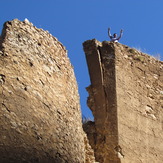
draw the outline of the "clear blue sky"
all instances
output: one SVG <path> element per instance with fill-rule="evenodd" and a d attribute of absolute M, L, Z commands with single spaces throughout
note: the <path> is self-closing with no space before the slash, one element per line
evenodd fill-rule
<path fill-rule="evenodd" d="M 0 28 L 1 30 L 4 22 L 10 20 L 17 18 L 22 21 L 26 18 L 30 21 L 37 27 L 47 30 L 61 42 L 65 46 L 68 51 L 68 55 L 74 68 L 78 84 L 80 96 L 81 106 L 83 113 L 86 117 L 92 117 L 91 112 L 87 107 L 86 100 L 88 95 L 85 89 L 90 83 L 85 57 L 82 47 L 82 43 L 86 40 L 95 38 L 100 41 L 109 40 L 107 33 L 108 27 L 111 27 L 111 33 L 119 33 L 121 27 L 124 31 L 124 34 L 120 42 L 131 47 L 136 47 L 149 54 L 154 56 L 160 54 L 162 61 L 163 59 L 163 0 L 116 0 L 45 0 L 0 0 L 1 9 L 0 12 Z"/>

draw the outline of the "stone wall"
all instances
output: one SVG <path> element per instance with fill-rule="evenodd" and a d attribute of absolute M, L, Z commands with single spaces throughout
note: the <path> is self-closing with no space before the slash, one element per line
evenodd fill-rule
<path fill-rule="evenodd" d="M 81 116 L 78 91 L 77 85 L 72 66 L 67 56 L 67 52 L 64 46 L 54 37 L 47 31 L 37 28 L 25 18 L 24 23 L 16 19 L 8 22 L 5 22 L 1 37 L 0 50 L 0 134 L 0 154 L 1 152 L 0 162 L 33 162 L 78 163 L 82 163 L 90 158 L 94 163 L 93 150 L 92 153 L 88 153 L 91 149 L 88 144 L 86 137 L 83 132 L 81 120 Z"/>
<path fill-rule="evenodd" d="M 128 48 L 124 46 L 116 46 L 116 51 L 115 51 L 117 58 L 116 67 L 117 95 L 118 113 L 118 117 L 119 143 L 123 151 L 124 157 L 124 161 L 122 158 L 122 162 L 141 162 L 146 163 L 150 162 L 157 163 L 161 163 L 163 159 L 163 130 L 162 126 L 163 120 L 163 63 L 147 55 L 135 50 Z"/>
<path fill-rule="evenodd" d="M 106 41 L 102 42 L 95 40 L 89 40 L 83 43 L 84 49 L 86 56 L 91 81 L 91 85 L 87 89 L 89 93 L 88 104 L 93 113 L 95 122 L 86 124 L 84 128 L 90 140 L 91 145 L 94 149 L 96 158 L 100 163 L 142 163 L 147 163 L 151 162 L 156 163 L 161 163 L 163 159 L 163 136 L 162 132 L 163 112 L 163 63 L 143 53 L 124 45 L 117 43 L 111 43 Z"/>

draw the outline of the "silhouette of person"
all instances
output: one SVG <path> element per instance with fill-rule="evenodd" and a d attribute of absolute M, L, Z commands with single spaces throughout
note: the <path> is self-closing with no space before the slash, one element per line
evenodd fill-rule
<path fill-rule="evenodd" d="M 108 36 L 110 37 L 110 41 L 113 42 L 118 42 L 122 36 L 123 32 L 122 28 L 120 31 L 120 36 L 118 38 L 116 33 L 113 34 L 113 37 L 110 32 L 110 28 L 108 28 Z"/>

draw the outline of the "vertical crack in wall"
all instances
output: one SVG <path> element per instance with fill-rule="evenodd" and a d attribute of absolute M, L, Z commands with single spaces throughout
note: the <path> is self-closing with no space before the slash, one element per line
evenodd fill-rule
<path fill-rule="evenodd" d="M 128 46 L 117 43 L 112 43 L 107 41 L 99 42 L 95 40 L 89 40 L 83 43 L 84 49 L 86 56 L 91 82 L 91 85 L 89 91 L 89 98 L 88 103 L 90 108 L 93 112 L 95 122 L 88 126 L 87 130 L 85 130 L 92 146 L 95 152 L 96 160 L 101 163 L 139 162 L 147 161 L 148 162 L 158 162 L 163 160 L 162 149 L 160 146 L 160 142 L 162 139 L 162 135 L 158 134 L 161 132 L 162 112 L 161 108 L 162 106 L 162 79 L 161 77 L 163 70 L 162 62 L 155 59 L 150 56 L 130 48 Z"/>
<path fill-rule="evenodd" d="M 96 144 L 94 145 L 95 155 L 98 162 L 105 163 L 112 163 L 116 160 L 116 163 L 120 163 L 120 159 L 118 157 L 118 152 L 115 151 L 115 149 L 118 145 L 118 133 L 117 110 L 116 87 L 115 60 L 114 47 L 114 43 L 103 42 L 102 44 L 94 39 L 93 40 L 89 40 L 83 43 L 83 45 L 86 56 L 87 63 L 90 76 L 91 84 L 88 91 L 90 96 L 88 103 L 91 101 L 92 105 L 88 105 L 93 113 L 95 121 L 95 127 L 97 135 L 96 138 Z"/>

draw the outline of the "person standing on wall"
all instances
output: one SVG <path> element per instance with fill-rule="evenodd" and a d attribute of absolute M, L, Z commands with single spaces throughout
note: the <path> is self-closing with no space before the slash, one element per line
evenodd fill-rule
<path fill-rule="evenodd" d="M 123 32 L 122 28 L 120 31 L 120 36 L 118 38 L 116 33 L 113 34 L 113 37 L 110 32 L 110 28 L 108 28 L 108 36 L 110 37 L 110 41 L 113 42 L 118 42 L 122 36 Z"/>

